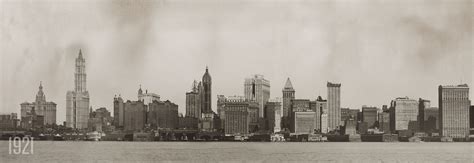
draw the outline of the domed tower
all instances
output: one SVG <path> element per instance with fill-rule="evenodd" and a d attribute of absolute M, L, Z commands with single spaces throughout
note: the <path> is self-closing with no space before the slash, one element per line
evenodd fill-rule
<path fill-rule="evenodd" d="M 212 113 L 211 102 L 211 95 L 212 97 L 211 90 L 212 80 L 208 70 L 208 68 L 206 65 L 206 71 L 202 78 L 203 93 L 202 102 L 202 113 Z"/>
<path fill-rule="evenodd" d="M 42 84 L 40 81 L 39 90 L 36 96 L 36 103 L 46 102 L 45 97 L 43 90 Z"/>

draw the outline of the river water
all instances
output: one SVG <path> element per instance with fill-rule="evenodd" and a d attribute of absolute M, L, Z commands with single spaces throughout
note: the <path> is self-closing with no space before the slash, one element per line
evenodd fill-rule
<path fill-rule="evenodd" d="M 147 162 L 168 161 L 187 162 L 191 161 L 196 162 L 282 162 L 290 161 L 297 162 L 359 162 L 363 163 L 368 162 L 461 162 L 474 162 L 474 143 L 443 143 L 439 142 L 419 143 L 397 142 L 390 143 L 376 142 L 326 142 L 322 143 L 288 142 L 275 143 L 269 142 L 110 142 L 104 141 L 100 142 L 66 141 L 35 141 L 33 146 L 34 154 L 28 155 L 17 155 L 9 154 L 8 149 L 8 141 L 0 141 L 0 162 L 121 162 Z"/>

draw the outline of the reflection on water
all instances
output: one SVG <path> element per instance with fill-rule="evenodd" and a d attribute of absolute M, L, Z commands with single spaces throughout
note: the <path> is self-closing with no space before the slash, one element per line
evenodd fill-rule
<path fill-rule="evenodd" d="M 34 141 L 34 155 L 8 155 L 8 141 L 0 141 L 0 162 L 22 162 L 26 161 L 33 162 L 62 162 L 66 161 L 81 162 L 116 162 L 165 161 L 198 161 L 202 162 L 209 161 L 255 161 L 259 162 L 264 161 L 313 161 L 317 160 L 320 162 L 474 162 L 474 143 L 377 143 L 344 142 L 336 143 L 304 143 L 292 142 L 278 143 L 264 142 L 260 143 L 252 142 L 91 142 L 51 141 Z"/>

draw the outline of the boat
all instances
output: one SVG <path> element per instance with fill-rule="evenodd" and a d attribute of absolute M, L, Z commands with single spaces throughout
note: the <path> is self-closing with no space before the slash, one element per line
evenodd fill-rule
<path fill-rule="evenodd" d="M 383 142 L 384 140 L 383 134 L 361 134 L 361 141 L 364 142 Z"/>
<path fill-rule="evenodd" d="M 326 139 L 330 142 L 349 142 L 349 135 L 340 135 L 332 134 L 323 135 L 328 138 Z"/>

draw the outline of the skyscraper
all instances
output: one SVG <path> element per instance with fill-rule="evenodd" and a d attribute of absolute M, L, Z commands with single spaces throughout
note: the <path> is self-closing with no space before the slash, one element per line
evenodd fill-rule
<path fill-rule="evenodd" d="M 199 88 L 197 81 L 194 81 L 192 86 L 192 90 L 190 92 L 186 92 L 186 117 L 190 117 L 199 118 L 201 117 L 201 102 Z"/>
<path fill-rule="evenodd" d="M 411 99 L 407 97 L 400 97 L 393 100 L 392 99 L 390 110 L 390 129 L 394 131 L 409 130 L 409 124 L 413 122 L 417 122 L 418 114 L 418 106 L 419 104 L 417 100 Z"/>
<path fill-rule="evenodd" d="M 270 83 L 268 80 L 264 79 L 264 75 L 254 75 L 254 76 L 250 78 L 246 78 L 244 84 L 244 94 L 246 99 L 248 100 L 257 102 L 259 107 L 258 111 L 258 115 L 259 117 L 263 117 L 264 113 L 264 107 L 265 103 L 269 101 L 270 95 Z"/>
<path fill-rule="evenodd" d="M 422 131 L 426 131 L 424 130 L 425 110 L 426 108 L 430 108 L 430 100 L 426 100 L 426 99 L 419 98 L 418 117 L 418 126 L 421 132 Z"/>
<path fill-rule="evenodd" d="M 469 94 L 469 88 L 467 84 L 461 84 L 463 85 L 451 86 L 442 86 L 440 85 L 438 89 L 440 121 L 439 120 L 440 125 L 439 126 L 441 131 L 439 135 L 443 136 L 455 138 L 464 138 L 469 135 L 469 109 L 470 105 Z"/>
<path fill-rule="evenodd" d="M 213 113 L 212 110 L 212 106 L 211 108 L 212 102 L 211 100 L 212 92 L 211 88 L 212 84 L 212 80 L 207 68 L 206 66 L 206 71 L 202 78 L 202 89 L 201 109 L 202 113 Z"/>
<path fill-rule="evenodd" d="M 330 130 L 334 130 L 338 128 L 341 124 L 341 117 L 340 98 L 340 90 L 341 84 L 331 83 L 332 82 L 327 82 L 327 92 L 328 90 L 327 102 L 328 114 L 327 112 L 328 118 L 328 129 Z"/>
<path fill-rule="evenodd" d="M 290 113 L 289 114 L 289 109 L 291 105 L 291 100 L 295 99 L 295 91 L 289 78 L 288 77 L 284 87 L 282 91 L 283 93 L 283 117 L 288 117 Z"/>
<path fill-rule="evenodd" d="M 117 128 L 123 128 L 124 124 L 124 102 L 120 94 L 119 97 L 114 97 L 114 102 L 113 100 L 114 108 L 114 126 Z"/>
<path fill-rule="evenodd" d="M 45 116 L 44 117 L 44 124 L 55 124 L 56 122 L 56 104 L 53 102 L 47 102 L 43 91 L 43 87 L 41 81 L 40 83 L 38 92 L 36 96 L 35 102 L 30 103 L 26 102 L 20 104 L 21 106 L 21 117 L 25 117 L 28 113 L 32 113 L 31 112 L 34 107 L 37 115 Z"/>
<path fill-rule="evenodd" d="M 83 129 L 87 128 L 88 121 L 89 117 L 89 93 L 86 88 L 86 79 L 85 64 L 85 60 L 83 57 L 81 50 L 79 50 L 79 55 L 75 62 L 75 89 L 72 91 L 68 91 L 66 97 L 66 126 L 79 129 Z"/>

